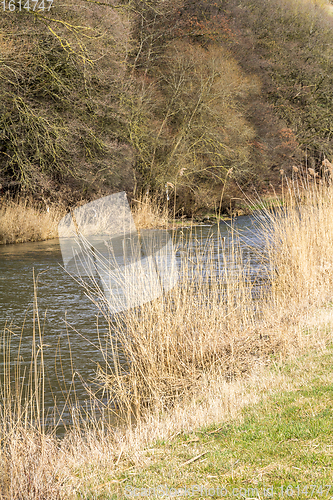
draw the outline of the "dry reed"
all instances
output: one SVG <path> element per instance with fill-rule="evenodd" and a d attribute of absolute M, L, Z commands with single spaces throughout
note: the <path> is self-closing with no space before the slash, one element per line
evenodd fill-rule
<path fill-rule="evenodd" d="M 164 228 L 168 226 L 168 211 L 166 207 L 162 207 L 158 202 L 157 198 L 149 195 L 149 193 L 144 194 L 146 195 L 141 195 L 138 200 L 134 199 L 132 200 L 133 210 L 133 217 L 135 225 L 138 229 L 155 228 Z"/>
<path fill-rule="evenodd" d="M 5 199 L 0 202 L 0 244 L 4 244 L 19 243 L 33 241 L 40 241 L 55 238 L 57 237 L 57 226 L 59 221 L 63 214 L 63 209 L 57 206 L 44 207 L 42 208 L 31 199 L 25 198 L 19 198 L 15 200 Z"/>
<path fill-rule="evenodd" d="M 193 248 L 188 254 L 188 241 L 178 243 L 183 252 L 183 259 L 179 273 L 181 277 L 180 284 L 163 296 L 138 308 L 125 311 L 122 316 L 116 316 L 110 323 L 110 335 L 116 343 L 110 363 L 107 374 L 99 373 L 99 378 L 109 391 L 109 400 L 123 410 L 123 414 L 127 414 L 130 422 L 133 415 L 137 419 L 146 413 L 145 409 L 159 411 L 172 406 L 184 398 L 188 398 L 201 379 L 209 375 L 213 376 L 215 368 L 230 380 L 240 373 L 248 370 L 250 364 L 257 359 L 261 350 L 266 348 L 258 333 L 254 332 L 255 309 L 252 298 L 253 285 L 250 279 L 249 268 L 243 265 L 241 253 L 235 243 L 231 249 L 226 250 L 214 260 L 214 243 L 211 239 L 204 247 Z M 126 369 L 119 361 L 120 354 L 127 359 Z M 217 268 L 224 269 L 223 278 L 216 272 Z M 189 241 L 195 241 L 195 232 L 189 235 Z"/>
<path fill-rule="evenodd" d="M 8 244 L 48 240 L 58 236 L 57 227 L 59 221 L 64 214 L 64 208 L 59 206 L 53 205 L 39 204 L 35 202 L 30 198 L 20 197 L 14 200 L 3 198 L 0 203 L 0 244 Z M 168 223 L 168 214 L 166 208 L 159 207 L 157 200 L 147 195 L 143 195 L 137 200 L 133 200 L 133 216 L 137 228 L 154 228 L 167 227 Z"/>
<path fill-rule="evenodd" d="M 257 288 L 249 267 L 245 262 L 235 232 L 230 246 L 221 241 L 220 253 L 217 259 L 213 242 L 188 248 L 186 239 L 178 242 L 183 264 L 179 285 L 166 294 L 138 308 L 112 318 L 102 309 L 109 321 L 111 352 L 106 360 L 109 369 L 99 371 L 99 380 L 107 392 L 110 404 L 105 413 L 116 411 L 124 418 L 125 427 L 114 428 L 105 420 L 98 420 L 92 416 L 74 427 L 60 443 L 28 419 L 30 406 L 40 393 L 43 373 L 34 368 L 29 399 L 20 403 L 21 388 L 4 392 L 1 420 L 2 431 L 0 488 L 1 498 L 97 498 L 101 492 L 121 494 L 121 488 L 114 475 L 117 470 L 149 461 L 143 449 L 155 439 L 168 439 L 173 434 L 236 416 L 240 407 L 259 398 L 266 391 L 278 386 L 287 387 L 290 381 L 268 373 L 265 367 L 272 355 L 285 359 L 286 355 L 298 353 L 312 345 L 323 348 L 332 335 L 321 329 L 316 315 L 331 299 L 333 284 L 333 231 L 331 222 L 333 215 L 333 186 L 310 176 L 301 177 L 295 170 L 295 177 L 284 186 L 285 205 L 282 209 L 268 210 L 260 221 L 264 244 L 262 249 L 255 250 L 262 254 L 262 265 L 267 274 L 266 286 Z M 312 323 L 311 334 L 303 334 L 304 325 Z M 127 359 L 126 370 L 119 360 L 120 354 Z M 24 410 L 12 412 L 13 402 Z M 195 234 L 191 233 L 190 241 L 195 241 Z M 87 293 L 94 292 L 89 285 Z"/>

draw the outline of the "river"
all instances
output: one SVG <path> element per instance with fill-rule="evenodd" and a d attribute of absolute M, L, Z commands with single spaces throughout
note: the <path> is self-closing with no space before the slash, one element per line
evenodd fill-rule
<path fill-rule="evenodd" d="M 33 275 L 36 281 L 39 321 L 41 326 L 44 360 L 47 377 L 45 396 L 46 409 L 53 409 L 56 400 L 58 408 L 62 408 L 73 379 L 73 369 L 76 373 L 75 380 L 75 392 L 79 404 L 83 404 L 87 397 L 86 386 L 79 380 L 92 383 L 98 362 L 103 365 L 104 361 L 100 348 L 107 336 L 108 328 L 105 320 L 99 315 L 99 336 L 96 324 L 98 312 L 97 308 L 87 297 L 82 287 L 69 276 L 62 266 L 62 256 L 58 239 L 42 242 L 0 246 L 0 331 L 11 331 L 11 358 L 13 364 L 20 351 L 20 366 L 29 370 L 31 358 L 33 333 L 34 285 Z M 234 222 L 234 227 L 240 239 L 243 250 L 244 262 L 251 260 L 253 274 L 257 280 L 262 263 L 256 256 L 256 249 L 262 246 L 258 224 L 258 215 L 238 217 Z M 216 247 L 220 244 L 216 226 L 197 226 L 195 233 L 195 244 L 204 248 L 208 238 L 212 239 Z M 232 237 L 230 222 L 222 222 L 219 227 L 225 245 L 229 245 Z M 184 248 L 177 248 L 176 257 L 178 261 L 192 250 Z M 38 328 L 36 328 L 37 344 L 40 344 Z M 188 229 L 181 229 L 178 233 L 184 232 Z M 4 362 L 0 359 L 3 371 Z M 223 268 L 218 271 L 223 275 Z"/>

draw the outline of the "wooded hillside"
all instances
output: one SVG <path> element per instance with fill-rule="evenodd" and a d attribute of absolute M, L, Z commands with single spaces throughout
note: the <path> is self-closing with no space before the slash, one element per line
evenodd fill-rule
<path fill-rule="evenodd" d="M 333 159 L 333 18 L 325 4 L 308 0 L 163 0 L 129 0 L 109 1 L 78 0 L 53 3 L 50 11 L 2 11 L 0 19 L 0 181 L 3 193 L 8 189 L 32 193 L 35 198 L 71 205 L 82 199 L 88 199 L 125 189 L 130 196 L 147 191 L 157 193 L 161 201 L 166 201 L 166 183 L 171 204 L 175 193 L 177 213 L 187 215 L 218 208 L 223 189 L 223 205 L 229 207 L 231 198 L 238 198 L 240 190 L 265 192 L 272 183 L 278 190 L 282 169 L 288 174 L 292 165 L 311 167 L 319 171 L 324 158 Z"/>

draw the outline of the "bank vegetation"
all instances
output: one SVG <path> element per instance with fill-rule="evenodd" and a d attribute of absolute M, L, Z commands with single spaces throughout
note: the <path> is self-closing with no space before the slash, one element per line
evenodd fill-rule
<path fill-rule="evenodd" d="M 1 195 L 32 195 L 37 202 L 71 207 L 80 202 L 122 190 L 135 199 L 148 192 L 157 197 L 160 205 L 175 208 L 176 216 L 235 211 L 243 192 L 267 194 L 273 184 L 276 191 L 281 188 L 280 169 L 289 174 L 292 166 L 312 168 L 319 172 L 323 159 L 332 160 L 332 18 L 324 1 L 296 0 L 260 0 L 256 2 L 232 0 L 169 1 L 122 0 L 99 2 L 79 0 L 74 4 L 70 2 L 54 3 L 50 11 L 3 12 L 0 22 L 0 171 Z"/>
<path fill-rule="evenodd" d="M 331 222 L 333 214 L 333 189 L 329 181 L 317 183 L 314 174 L 302 178 L 295 172 L 291 179 L 284 178 L 285 207 L 261 213 L 259 221 L 264 242 L 257 251 L 262 263 L 257 275 L 250 273 L 250 263 L 245 262 L 236 231 L 228 245 L 221 241 L 218 262 L 209 243 L 186 251 L 182 258 L 181 279 L 175 288 L 163 296 L 120 315 L 110 317 L 99 299 L 97 303 L 109 324 L 110 334 L 109 347 L 105 350 L 105 366 L 101 366 L 96 374 L 97 391 L 96 398 L 90 393 L 100 411 L 73 410 L 73 422 L 62 439 L 56 438 L 56 427 L 62 425 L 61 418 L 52 425 L 45 425 L 44 394 L 47 383 L 43 361 L 43 323 L 36 305 L 34 316 L 34 340 L 30 369 L 24 373 L 20 370 L 20 357 L 15 364 L 10 351 L 10 336 L 7 328 L 3 341 L 5 379 L 1 387 L 1 441 L 0 494 L 3 499 L 44 498 L 122 498 L 123 492 L 119 476 L 121 472 L 150 462 L 144 449 L 182 432 L 191 432 L 196 428 L 221 422 L 237 414 L 238 409 L 281 384 L 281 378 L 268 370 L 312 348 L 323 349 L 331 343 L 332 336 L 329 327 L 333 277 L 333 235 Z M 86 290 L 94 301 L 100 292 L 87 283 Z"/>

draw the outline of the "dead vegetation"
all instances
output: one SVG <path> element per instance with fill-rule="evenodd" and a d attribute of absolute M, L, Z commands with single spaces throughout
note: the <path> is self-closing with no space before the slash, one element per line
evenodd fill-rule
<path fill-rule="evenodd" d="M 98 379 L 108 397 L 110 406 L 104 409 L 104 419 L 85 413 L 61 442 L 35 422 L 42 416 L 42 352 L 35 347 L 31 373 L 26 379 L 32 387 L 26 399 L 22 399 L 22 379 L 16 377 L 16 386 L 9 384 L 9 371 L 17 370 L 7 357 L 7 385 L 3 386 L 1 412 L 2 445 L 1 450 L 1 498 L 89 498 L 102 492 L 116 492 L 119 485 L 115 476 L 116 472 L 149 460 L 142 449 L 156 439 L 167 439 L 172 435 L 237 415 L 238 409 L 267 391 L 286 382 L 266 370 L 272 357 L 275 363 L 282 363 L 291 355 L 298 355 L 313 346 L 322 349 L 331 341 L 331 332 L 327 326 L 332 321 L 331 315 L 322 313 L 331 302 L 333 279 L 333 234 L 331 222 L 333 214 L 333 187 L 315 177 L 294 172 L 294 178 L 284 181 L 285 206 L 261 213 L 261 230 L 266 242 L 261 251 L 262 263 L 266 270 L 267 282 L 255 290 L 256 281 L 250 278 L 248 267 L 244 264 L 235 233 L 234 244 L 228 247 L 221 242 L 219 260 L 214 259 L 214 254 L 209 242 L 203 247 L 193 246 L 182 254 L 183 272 L 180 284 L 167 294 L 123 315 L 110 323 L 110 340 L 113 346 L 106 359 L 108 370 L 99 370 Z M 121 419 L 116 429 L 109 419 L 115 411 Z M 127 366 L 119 362 L 119 355 L 127 357 Z"/>
<path fill-rule="evenodd" d="M 236 205 L 242 189 L 252 194 L 254 188 L 263 192 L 270 190 L 270 183 L 279 188 L 279 168 L 289 172 L 292 165 L 302 163 L 318 171 L 322 159 L 332 153 L 330 127 L 331 107 L 331 50 L 330 37 L 332 20 L 324 6 L 303 0 L 237 4 L 236 0 L 213 2 L 206 0 L 194 3 L 187 0 L 149 2 L 137 0 L 98 3 L 79 0 L 75 5 L 66 1 L 60 5 L 53 3 L 52 13 L 21 13 L 13 27 L 11 12 L 4 12 L 1 18 L 0 145 L 0 182 L 6 189 L 13 182 L 21 192 L 33 194 L 34 198 L 73 206 L 79 201 L 123 190 L 136 197 L 148 191 L 162 199 L 167 182 L 175 187 L 168 192 L 173 213 L 189 216 L 220 210 L 221 194 L 223 189 L 222 211 L 226 212 L 232 204 Z"/>
<path fill-rule="evenodd" d="M 54 204 L 48 206 L 36 203 L 31 198 L 23 197 L 19 197 L 14 200 L 8 199 L 2 199 L 0 205 L 0 244 L 6 244 L 19 243 L 32 241 L 41 241 L 58 237 L 58 222 L 64 214 L 64 208 Z"/>

